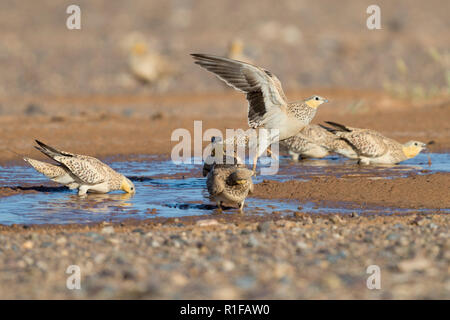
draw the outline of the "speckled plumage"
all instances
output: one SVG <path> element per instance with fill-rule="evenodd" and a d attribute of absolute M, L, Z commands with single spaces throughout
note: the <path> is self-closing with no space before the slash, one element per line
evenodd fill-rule
<path fill-rule="evenodd" d="M 105 193 L 116 190 L 123 190 L 129 192 L 134 192 L 134 186 L 131 181 L 121 174 L 117 172 L 99 160 L 90 156 L 80 155 L 58 150 L 43 143 L 36 140 L 39 145 L 34 147 L 57 162 L 59 165 L 54 165 L 28 158 L 25 158 L 37 171 L 42 173 L 50 179 L 67 186 L 70 188 L 79 188 L 79 195 L 83 195 L 87 192 Z"/>
<path fill-rule="evenodd" d="M 244 167 L 240 167 L 232 165 L 222 164 L 215 164 L 212 169 L 208 174 L 206 182 L 208 191 L 211 199 L 217 203 L 220 209 L 223 203 L 238 205 L 241 210 L 242 210 L 246 198 L 248 194 L 253 192 L 253 184 L 251 176 L 252 176 L 254 172 Z"/>
<path fill-rule="evenodd" d="M 350 146 L 344 141 L 338 138 L 326 129 L 316 124 L 310 124 L 305 127 L 296 135 L 290 138 L 281 141 L 280 144 L 288 149 L 294 160 L 297 160 L 299 157 L 304 158 L 322 158 L 328 155 L 338 148 L 348 148 L 352 150 Z"/>
<path fill-rule="evenodd" d="M 360 163 L 367 164 L 395 164 L 406 160 L 415 156 L 424 148 L 425 144 L 417 141 L 411 141 L 405 144 L 402 144 L 390 138 L 384 136 L 379 132 L 369 129 L 364 129 L 349 127 L 333 122 L 326 122 L 334 128 L 328 129 L 341 139 L 348 143 L 352 148 L 355 153 L 340 153 L 348 157 L 354 159 L 358 159 Z M 412 148 L 410 147 L 417 149 L 414 155 L 408 153 L 408 148 Z"/>
<path fill-rule="evenodd" d="M 35 170 L 41 173 L 51 180 L 58 183 L 65 185 L 71 189 L 78 188 L 79 184 L 75 182 L 74 178 L 60 165 L 56 165 L 26 157 L 23 159 L 30 164 Z"/>

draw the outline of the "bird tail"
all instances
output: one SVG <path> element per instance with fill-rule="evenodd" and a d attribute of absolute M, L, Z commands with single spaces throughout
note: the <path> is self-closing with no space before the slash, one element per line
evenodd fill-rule
<path fill-rule="evenodd" d="M 40 168 L 42 167 L 42 164 L 46 164 L 46 163 L 27 157 L 23 157 L 23 160 L 30 164 L 30 165 L 38 171 L 41 172 Z"/>
<path fill-rule="evenodd" d="M 344 132 L 352 132 L 352 130 L 346 126 L 335 122 L 330 121 L 326 121 L 324 122 L 334 127 L 331 129 L 335 130 L 335 132 L 339 131 Z M 321 126 L 325 128 L 327 127 Z"/>
<path fill-rule="evenodd" d="M 331 133 L 335 134 L 338 131 L 334 128 L 328 127 L 322 124 L 318 124 L 320 127 L 326 130 Z"/>
<path fill-rule="evenodd" d="M 40 151 L 44 154 L 48 156 L 49 158 L 53 159 L 57 156 L 73 156 L 72 154 L 62 151 L 61 151 L 49 146 L 38 140 L 35 140 L 36 142 L 39 146 L 35 146 L 36 149 Z"/>

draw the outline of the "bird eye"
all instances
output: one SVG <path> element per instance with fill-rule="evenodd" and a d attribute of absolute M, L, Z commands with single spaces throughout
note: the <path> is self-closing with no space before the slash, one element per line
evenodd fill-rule
<path fill-rule="evenodd" d="M 419 143 L 414 143 L 415 146 L 419 145 L 417 144 Z"/>
<path fill-rule="evenodd" d="M 318 101 L 319 99 L 319 97 L 315 97 L 315 100 Z"/>

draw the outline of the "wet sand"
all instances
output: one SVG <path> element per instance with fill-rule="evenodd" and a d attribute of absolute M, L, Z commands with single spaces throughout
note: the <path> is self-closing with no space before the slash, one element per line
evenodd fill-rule
<path fill-rule="evenodd" d="M 285 182 L 267 181 L 256 185 L 255 196 L 270 199 L 276 198 L 302 201 L 329 202 L 350 202 L 359 206 L 369 205 L 406 208 L 431 208 L 435 209 L 450 208 L 450 173 L 437 173 L 421 176 L 414 174 L 409 175 L 405 178 L 387 179 L 378 179 L 374 180 L 367 177 L 362 178 L 356 177 L 317 177 L 305 182 L 293 180 Z"/>

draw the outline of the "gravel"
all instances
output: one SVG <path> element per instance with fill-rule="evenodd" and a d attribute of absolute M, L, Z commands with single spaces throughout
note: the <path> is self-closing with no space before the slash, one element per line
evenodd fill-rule
<path fill-rule="evenodd" d="M 129 224 L 72 228 L 51 227 L 2 229 L 0 233 L 0 299 L 52 298 L 77 299 L 81 298 L 222 299 L 310 299 L 340 299 L 349 298 L 364 299 L 381 298 L 385 299 L 450 298 L 449 289 L 450 235 L 448 231 L 450 216 L 443 214 L 426 216 L 414 214 L 409 216 L 389 216 L 369 217 L 362 215 L 357 219 L 342 215 L 291 217 L 268 216 L 263 219 L 225 215 L 215 219 L 217 223 L 200 227 L 194 220 L 182 219 L 172 223 L 143 223 L 137 227 Z M 381 290 L 369 290 L 365 284 L 370 275 L 366 271 L 370 265 L 379 265 L 381 273 Z M 67 278 L 73 274 L 65 273 L 71 265 L 79 266 L 81 274 L 81 290 L 66 289 Z M 418 225 L 417 221 L 424 220 L 429 223 Z M 177 226 L 182 220 L 184 227 Z"/>

